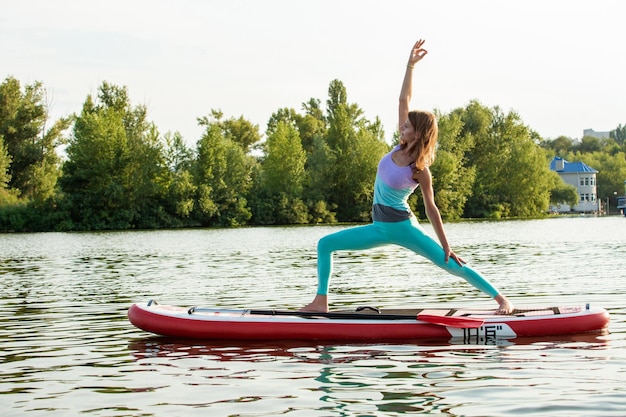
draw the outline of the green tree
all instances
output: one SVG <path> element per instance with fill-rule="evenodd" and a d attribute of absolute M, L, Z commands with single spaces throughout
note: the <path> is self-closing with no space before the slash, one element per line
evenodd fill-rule
<path fill-rule="evenodd" d="M 11 159 L 4 145 L 4 141 L 2 136 L 0 136 L 0 188 L 4 188 L 8 187 L 8 184 L 10 180 L 9 168 L 11 163 Z"/>
<path fill-rule="evenodd" d="M 541 146 L 546 149 L 552 150 L 556 156 L 562 156 L 569 152 L 574 148 L 574 144 L 571 138 L 564 136 L 560 136 L 553 140 L 542 141 Z"/>
<path fill-rule="evenodd" d="M 566 183 L 560 178 L 556 172 L 551 171 L 552 175 L 552 188 L 550 192 L 550 205 L 557 206 L 561 204 L 565 204 L 571 207 L 575 206 L 578 202 L 579 198 L 577 188 L 571 185 Z"/>
<path fill-rule="evenodd" d="M 266 134 L 270 135 L 277 125 L 281 121 L 296 128 L 298 131 L 303 149 L 309 154 L 313 151 L 313 144 L 316 138 L 325 137 L 326 127 L 326 121 L 323 112 L 320 108 L 320 101 L 312 98 L 307 103 L 303 103 L 304 114 L 298 114 L 294 109 L 288 108 L 280 108 L 277 112 L 273 113 L 268 122 Z"/>
<path fill-rule="evenodd" d="M 223 113 L 219 110 L 212 109 L 210 116 L 205 116 L 198 119 L 199 125 L 204 126 L 215 125 L 220 128 L 222 136 L 240 145 L 246 154 L 249 151 L 252 145 L 260 141 L 261 137 L 258 125 L 255 125 L 241 115 L 239 118 L 232 118 L 223 120 Z"/>
<path fill-rule="evenodd" d="M 236 119 L 232 118 L 224 121 L 225 136 L 241 146 L 245 152 L 249 151 L 251 146 L 261 140 L 261 137 L 258 125 L 253 124 L 242 116 Z"/>
<path fill-rule="evenodd" d="M 100 86 L 97 104 L 89 95 L 85 102 L 81 113 L 77 118 L 67 151 L 68 159 L 64 165 L 63 175 L 60 181 L 72 219 L 78 229 L 108 229 L 147 228 L 168 225 L 169 220 L 162 206 L 168 180 L 168 174 L 161 142 L 156 127 L 147 120 L 147 109 L 143 106 L 132 107 L 126 89 L 105 82 Z"/>
<path fill-rule="evenodd" d="M 297 121 L 303 117 L 297 113 L 295 109 L 291 108 L 280 108 L 270 116 L 267 124 L 266 133 L 268 137 L 277 130 L 279 124 L 287 125 L 297 130 Z"/>
<path fill-rule="evenodd" d="M 164 137 L 164 150 L 165 162 L 168 169 L 169 179 L 167 186 L 167 196 L 165 200 L 165 205 L 169 213 L 180 219 L 188 219 L 193 211 L 196 192 L 197 188 L 193 180 L 191 170 L 194 159 L 193 151 L 187 147 L 181 135 L 177 132 L 173 134 L 168 132 Z"/>
<path fill-rule="evenodd" d="M 438 146 L 436 158 L 431 170 L 433 177 L 433 187 L 435 194 L 435 200 L 443 218 L 449 220 L 457 219 L 462 217 L 465 205 L 472 192 L 476 171 L 475 166 L 469 166 L 465 156 L 468 151 L 473 147 L 473 137 L 469 135 L 462 136 L 463 124 L 458 114 L 451 114 L 445 115 L 437 114 L 439 131 Z M 422 203 L 419 199 L 418 210 L 421 218 L 425 218 L 425 211 Z"/>
<path fill-rule="evenodd" d="M 507 136 L 510 141 L 510 153 L 506 159 L 504 168 L 499 180 L 497 190 L 505 207 L 510 207 L 509 216 L 514 217 L 534 217 L 543 215 L 547 211 L 550 201 L 550 193 L 552 189 L 551 173 L 543 150 L 532 141 L 530 133 L 527 127 L 522 125 L 517 114 L 511 113 L 507 116 L 503 128 L 503 134 Z"/>
<path fill-rule="evenodd" d="M 620 123 L 617 128 L 614 130 L 610 132 L 610 137 L 614 139 L 620 146 L 626 144 L 626 126 L 622 126 Z"/>
<path fill-rule="evenodd" d="M 490 131 L 493 120 L 492 111 L 476 101 L 472 101 L 464 108 L 459 108 L 452 111 L 450 116 L 459 119 L 463 127 L 458 135 L 466 143 L 472 144 L 464 153 L 467 161 L 467 165 L 475 168 L 475 179 L 464 210 L 464 216 L 471 217 L 486 217 L 497 204 L 497 197 L 489 193 L 489 184 L 483 182 L 486 175 L 482 169 L 491 163 L 491 152 L 499 153 L 497 149 L 492 149 L 485 144 L 491 144 Z"/>
<path fill-rule="evenodd" d="M 275 193 L 285 193 L 288 197 L 297 198 L 301 197 L 304 179 L 304 170 L 306 159 L 306 155 L 303 149 L 298 132 L 293 126 L 288 125 L 283 122 L 279 122 L 276 128 L 267 138 L 267 155 L 263 163 L 264 179 L 265 183 L 269 190 Z"/>
<path fill-rule="evenodd" d="M 603 145 L 602 141 L 598 138 L 590 136 L 584 136 L 579 144 L 572 149 L 582 153 L 591 153 L 600 151 L 602 149 Z"/>
<path fill-rule="evenodd" d="M 265 146 L 266 155 L 263 159 L 260 175 L 257 176 L 257 183 L 252 194 L 250 204 L 252 208 L 254 222 L 260 224 L 285 224 L 308 223 L 308 210 L 302 199 L 303 185 L 305 177 L 305 169 L 306 155 L 301 143 L 297 128 L 294 123 L 289 123 L 281 120 L 268 131 L 268 136 Z"/>
<path fill-rule="evenodd" d="M 316 137 L 313 143 L 312 149 L 307 159 L 306 168 L 306 177 L 304 194 L 311 211 L 312 218 L 314 223 L 320 223 L 327 222 L 332 223 L 336 221 L 336 213 L 337 205 L 330 198 L 333 187 L 333 178 L 336 161 L 336 157 L 323 137 Z"/>
<path fill-rule="evenodd" d="M 316 158 L 317 166 L 329 170 L 324 173 L 316 173 L 328 184 L 327 193 L 324 200 L 330 203 L 332 207 L 337 207 L 337 218 L 341 221 L 367 221 L 370 217 L 374 182 L 378 161 L 390 147 L 377 136 L 380 131 L 362 118 L 363 111 L 355 104 L 348 104 L 346 89 L 340 81 L 334 79 L 330 84 L 328 92 L 327 111 L 328 129 L 325 144 Z M 322 156 L 326 156 L 325 161 L 319 161 Z"/>
<path fill-rule="evenodd" d="M 9 189 L 10 175 L 9 170 L 11 162 L 11 159 L 6 150 L 2 136 L 0 134 L 0 207 L 10 204 L 14 204 L 17 200 L 17 195 Z"/>
<path fill-rule="evenodd" d="M 321 107 L 321 100 L 311 98 L 309 101 L 302 104 L 304 114 L 301 118 L 297 120 L 297 125 L 304 150 L 309 154 L 313 151 L 315 139 L 327 136 L 327 121 L 322 108 Z"/>
<path fill-rule="evenodd" d="M 10 157 L 10 163 L 8 169 L 9 178 L 8 187 L 27 201 L 39 203 L 53 196 L 59 173 L 60 160 L 55 149 L 64 141 L 63 132 L 68 129 L 71 123 L 71 118 L 63 118 L 53 123 L 50 129 L 45 129 L 48 118 L 47 106 L 45 102 L 45 90 L 40 82 L 25 86 L 23 90 L 18 80 L 10 76 L 0 86 L 0 134 L 4 139 L 5 150 Z"/>
<path fill-rule="evenodd" d="M 241 145 L 224 136 L 224 132 L 218 121 L 214 121 L 204 118 L 206 130 L 197 145 L 197 156 L 193 169 L 194 184 L 197 190 L 197 203 L 194 208 L 194 217 L 203 225 L 236 226 L 246 224 L 252 215 L 245 199 L 251 185 L 251 174 L 254 167 L 254 159 L 246 154 Z"/>
<path fill-rule="evenodd" d="M 504 113 L 497 107 L 490 109 L 473 100 L 465 109 L 455 111 L 464 123 L 463 134 L 472 136 L 475 144 L 468 154 L 468 162 L 476 168 L 476 177 L 471 196 L 468 200 L 465 212 L 467 216 L 496 218 L 507 217 L 526 217 L 542 215 L 548 208 L 552 186 L 551 177 L 544 152 L 535 142 L 535 134 L 521 122 L 519 115 L 514 112 Z"/>

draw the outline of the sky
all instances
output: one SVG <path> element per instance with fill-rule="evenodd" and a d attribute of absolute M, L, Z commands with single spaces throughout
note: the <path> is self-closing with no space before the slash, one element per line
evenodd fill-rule
<path fill-rule="evenodd" d="M 96 96 L 103 82 L 127 87 L 132 105 L 147 105 L 148 117 L 162 133 L 179 131 L 188 143 L 197 143 L 203 132 L 196 119 L 210 114 L 212 108 L 221 110 L 226 118 L 247 118 L 264 132 L 269 117 L 280 108 L 289 107 L 301 112 L 303 103 L 314 97 L 325 105 L 330 82 L 338 78 L 345 86 L 349 102 L 358 104 L 367 119 L 381 118 L 389 142 L 397 126 L 397 101 L 408 55 L 414 42 L 423 37 L 428 54 L 415 68 L 412 108 L 448 112 L 476 100 L 484 105 L 518 113 L 523 123 L 548 140 L 563 136 L 580 139 L 584 128 L 606 132 L 626 123 L 626 33 L 623 22 L 626 6 L 624 0 L 504 0 L 395 0 L 391 1 L 351 0 L 179 0 L 175 1 L 153 0 L 0 0 L 0 82 L 12 75 L 24 85 L 40 81 L 47 92 L 50 115 L 53 119 L 79 112 L 88 95 Z"/>

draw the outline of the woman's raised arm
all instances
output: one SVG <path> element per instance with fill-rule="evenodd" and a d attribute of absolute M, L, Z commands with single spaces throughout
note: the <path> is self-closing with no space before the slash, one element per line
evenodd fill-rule
<path fill-rule="evenodd" d="M 411 101 L 413 85 L 412 86 L 413 70 L 414 66 L 418 62 L 427 54 L 427 50 L 422 47 L 425 41 L 421 39 L 414 44 L 408 60 L 404 78 L 399 99 L 399 115 L 398 130 L 404 124 L 407 119 L 409 111 L 410 101 Z"/>

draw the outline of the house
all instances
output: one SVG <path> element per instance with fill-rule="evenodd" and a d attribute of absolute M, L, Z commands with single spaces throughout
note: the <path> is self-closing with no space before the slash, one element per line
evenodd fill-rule
<path fill-rule="evenodd" d="M 597 196 L 597 187 L 596 176 L 598 171 L 581 162 L 569 162 L 559 157 L 554 157 L 550 164 L 550 169 L 558 174 L 564 182 L 577 188 L 579 199 L 578 204 L 572 207 L 563 203 L 556 206 L 550 206 L 550 211 L 562 213 L 577 212 L 581 213 L 592 212 L 600 212 L 600 202 Z"/>

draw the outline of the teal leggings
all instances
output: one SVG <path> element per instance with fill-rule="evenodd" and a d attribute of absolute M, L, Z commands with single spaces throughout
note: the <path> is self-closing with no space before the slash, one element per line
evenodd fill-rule
<path fill-rule="evenodd" d="M 425 233 L 415 217 L 399 222 L 374 222 L 370 224 L 347 229 L 325 236 L 319 240 L 317 249 L 318 253 L 318 287 L 317 294 L 326 295 L 329 289 L 329 280 L 332 273 L 332 253 L 339 250 L 364 250 L 388 244 L 395 244 L 406 248 L 430 260 L 438 266 L 452 274 L 461 277 L 478 289 L 492 297 L 496 297 L 500 293 L 489 281 L 472 268 L 466 265 L 460 266 L 455 260 L 451 259 L 446 263 L 445 254 L 440 244 Z"/>

